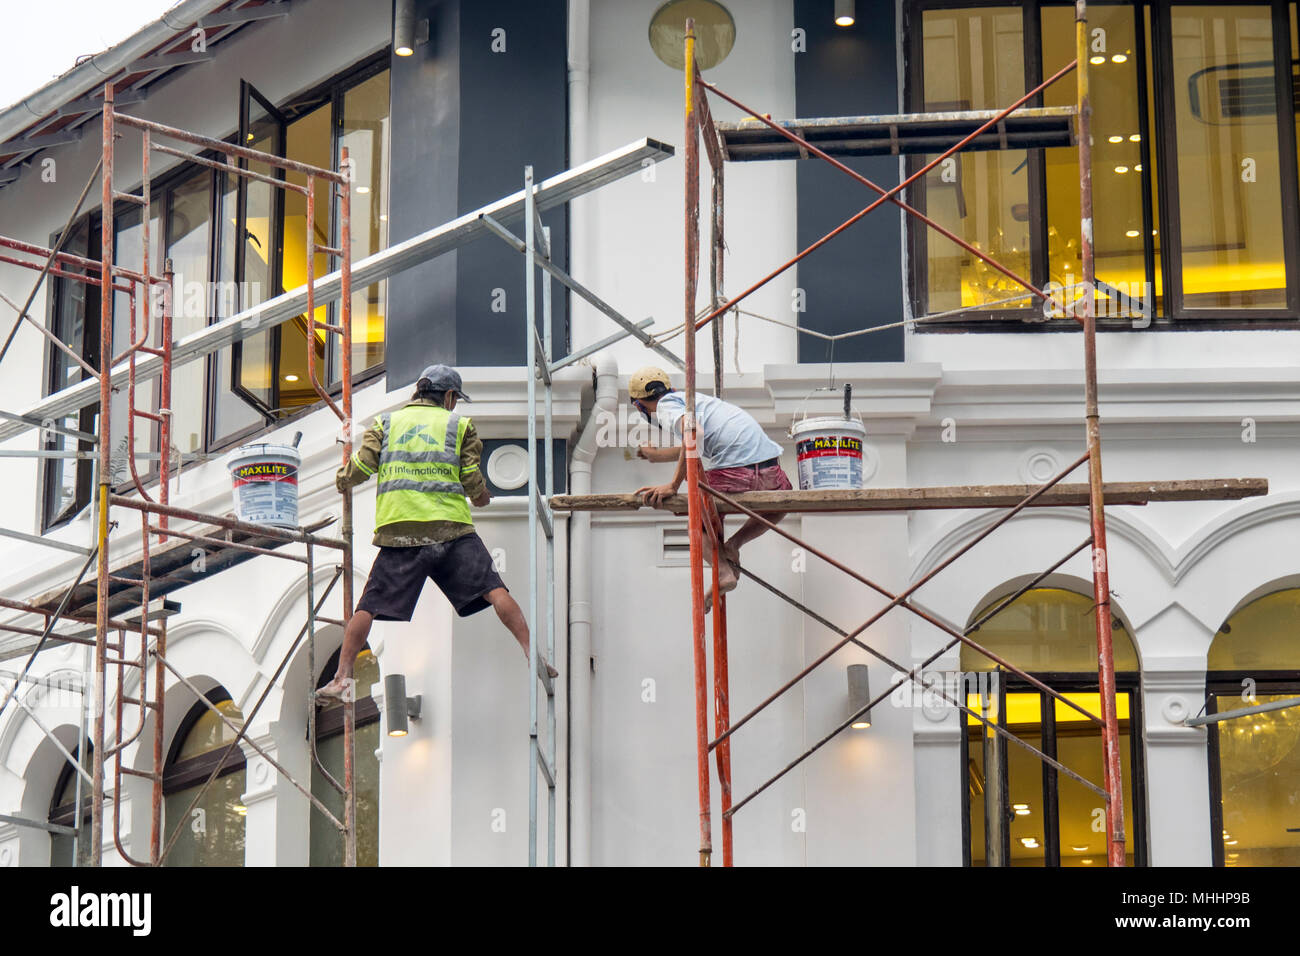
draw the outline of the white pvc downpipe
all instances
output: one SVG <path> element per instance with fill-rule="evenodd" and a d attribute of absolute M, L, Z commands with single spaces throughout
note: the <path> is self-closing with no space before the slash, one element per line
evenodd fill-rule
<path fill-rule="evenodd" d="M 570 866 L 590 866 L 591 859 L 592 819 L 592 700 L 593 644 L 591 512 L 570 512 L 568 528 L 569 566 L 568 646 L 569 650 L 569 773 L 570 839 L 569 862 Z M 575 446 L 570 467 L 570 494 L 578 495 L 591 493 L 593 464 L 598 451 L 597 436 L 606 417 L 616 414 L 618 398 L 618 367 L 613 358 L 602 358 L 597 366 L 595 403 Z"/>
<path fill-rule="evenodd" d="M 568 774 L 568 864 L 574 867 L 591 865 L 592 815 L 592 616 L 591 514 L 577 511 L 568 518 L 568 647 L 569 651 Z M 587 159 L 588 147 L 590 58 L 590 0 L 569 0 L 567 12 L 568 166 L 574 167 Z M 572 494 L 590 493 L 600 417 L 614 411 L 617 401 L 617 365 L 609 360 L 598 361 L 595 400 L 571 458 L 569 488 Z M 579 200 L 570 204 L 570 272 L 581 277 L 587 274 L 586 244 L 591 234 L 586 227 L 586 201 Z M 575 296 L 573 303 L 575 313 L 581 308 Z"/>

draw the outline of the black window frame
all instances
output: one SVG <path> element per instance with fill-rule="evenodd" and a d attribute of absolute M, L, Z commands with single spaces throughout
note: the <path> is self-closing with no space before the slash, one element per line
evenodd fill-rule
<path fill-rule="evenodd" d="M 199 755 L 181 760 L 179 754 L 188 736 L 198 721 L 210 708 L 202 701 L 197 701 L 183 717 L 173 736 L 163 768 L 163 795 L 167 796 L 204 782 L 216 767 L 220 766 L 217 778 L 245 769 L 247 760 L 241 745 L 237 744 L 232 748 L 227 742 Z M 205 700 L 214 705 L 234 698 L 223 686 L 219 685 L 205 693 Z"/>
<path fill-rule="evenodd" d="M 1254 683 L 1254 695 L 1288 694 L 1300 697 L 1300 671 L 1210 671 L 1206 671 L 1205 714 L 1217 714 L 1217 696 L 1240 696 L 1246 679 Z M 1210 811 L 1210 839 L 1212 867 L 1226 867 L 1223 839 L 1223 802 L 1221 757 L 1218 734 L 1221 723 L 1217 721 L 1207 725 L 1208 792 Z"/>
<path fill-rule="evenodd" d="M 1181 297 L 1181 255 L 1177 197 L 1176 142 L 1174 123 L 1161 121 L 1172 114 L 1174 92 L 1167 78 L 1171 75 L 1169 18 L 1172 6 L 1224 6 L 1223 0 L 1093 0 L 1090 6 L 1125 7 L 1133 10 L 1136 38 L 1135 48 L 1143 173 L 1144 264 L 1154 293 L 1155 253 L 1150 230 L 1158 227 L 1162 236 L 1159 267 L 1163 301 L 1160 313 L 1152 301 L 1149 326 L 1135 326 L 1133 317 L 1097 317 L 1097 331 L 1169 331 L 1294 330 L 1300 318 L 1300 166 L 1297 162 L 1297 109 L 1292 87 L 1295 66 L 1291 56 L 1290 0 L 1253 0 L 1252 5 L 1271 7 L 1275 64 L 1292 63 L 1292 72 L 1275 69 L 1275 101 L 1278 106 L 1278 168 L 1298 170 L 1296 176 L 1281 176 L 1282 227 L 1288 306 L 1285 310 L 1243 309 L 1185 309 Z M 1042 81 L 1041 28 L 1043 8 L 1073 8 L 1072 0 L 908 0 L 903 9 L 904 112 L 923 112 L 923 12 L 1017 6 L 1022 10 L 1026 91 Z M 970 310 L 961 320 L 926 322 L 914 326 L 916 333 L 1078 332 L 1080 324 L 1071 317 L 1042 321 L 1037 299 L 1033 308 Z M 1041 289 L 1047 284 L 1045 166 L 1042 148 L 1027 150 L 1032 271 L 1029 280 Z M 924 317 L 928 298 L 928 227 L 905 216 L 905 244 L 910 262 L 905 293 L 913 316 Z M 1146 15 L 1149 9 L 1152 36 L 1151 97 L 1158 115 L 1148 115 Z M 923 177 L 905 191 L 904 200 L 925 213 L 925 183 Z M 919 155 L 906 156 L 906 173 L 913 174 L 925 165 Z M 1153 197 L 1159 196 L 1158 222 L 1153 215 Z M 1041 94 L 1026 105 L 1041 107 Z M 1159 173 L 1154 190 L 1151 180 L 1152 169 Z M 1150 155 L 1153 138 L 1157 145 L 1156 155 Z"/>
<path fill-rule="evenodd" d="M 75 519 L 92 500 L 93 462 L 79 459 L 49 459 L 39 462 L 38 479 L 42 535 Z M 337 163 L 344 94 L 353 87 L 390 68 L 390 51 L 386 48 L 349 66 L 306 92 L 290 98 L 282 109 L 289 121 L 324 102 L 332 102 L 333 159 Z M 262 413 L 262 421 L 225 435 L 217 435 L 216 410 L 219 389 L 231 385 L 217 381 L 215 352 L 204 357 L 204 402 L 201 451 L 208 456 L 228 450 L 274 428 L 284 427 L 325 407 L 319 400 L 278 418 Z M 220 253 L 224 224 L 221 205 L 228 173 L 210 169 L 207 275 L 207 326 L 219 321 L 211 294 L 221 270 Z M 164 249 L 171 237 L 168 233 L 172 186 L 186 180 L 205 167 L 185 161 L 151 179 L 151 195 L 165 195 L 160 221 Z M 94 367 L 99 368 L 99 285 L 79 282 L 86 290 L 82 358 Z M 52 514 L 59 483 L 55 480 L 58 461 L 77 470 L 76 491 L 72 505 Z M 52 277 L 46 308 L 46 326 L 58 333 L 59 307 L 73 279 Z M 99 261 L 102 209 L 93 209 L 77 220 L 77 229 L 84 223 L 90 237 L 87 258 Z M 47 342 L 43 364 L 44 393 L 53 395 L 56 365 L 60 352 Z M 98 401 L 86 405 L 77 415 L 77 429 L 92 433 L 97 429 Z M 354 390 L 386 375 L 386 360 L 353 375 Z M 327 392 L 336 399 L 343 389 L 329 351 L 324 371 Z M 155 485 L 159 476 L 158 461 L 151 459 L 140 477 L 146 487 Z M 331 241 L 337 247 L 337 199 L 330 201 Z M 119 200 L 114 206 L 114 218 L 140 208 L 128 200 Z M 276 189 L 278 228 L 283 228 L 283 190 Z M 54 449 L 62 439 L 53 432 L 40 442 L 43 449 Z M 158 429 L 150 422 L 150 451 L 157 451 Z M 224 162 L 226 158 L 205 150 L 197 156 Z M 129 481 L 117 487 L 118 493 L 128 493 L 135 487 Z M 94 451 L 90 442 L 76 441 L 77 450 Z M 238 137 L 238 128 L 223 139 L 234 144 Z M 229 368 L 233 376 L 237 370 L 233 349 Z M 157 397 L 158 382 L 145 387 Z M 274 256 L 277 285 L 280 255 Z M 279 340 L 279 326 L 275 326 L 275 342 Z M 141 195 L 139 185 L 130 194 Z M 330 305 L 331 323 L 336 305 Z M 57 239 L 56 235 L 50 237 L 51 247 Z"/>
<path fill-rule="evenodd" d="M 1116 672 L 1116 691 L 1130 694 L 1130 766 L 1127 770 L 1132 780 L 1133 807 L 1125 807 L 1125 826 L 1132 834 L 1132 858 L 1134 868 L 1149 866 L 1149 856 L 1141 672 Z M 1044 867 L 1060 868 L 1058 780 L 1059 771 L 1040 760 L 1042 766 L 1045 822 L 1044 829 Z M 1004 670 L 991 671 L 1000 675 L 999 693 L 1004 701 L 1006 693 L 1038 693 L 1041 704 L 1040 732 L 1043 752 L 1050 757 L 1057 757 L 1054 700 L 1029 682 Z M 959 712 L 961 745 L 960 749 L 962 866 L 972 868 L 969 771 L 971 731 L 965 713 Z M 1099 680 L 1077 672 L 1038 672 L 1031 674 L 1059 693 L 1099 693 Z M 1005 727 L 1006 707 L 999 705 L 999 725 Z M 998 747 L 1006 748 L 1008 742 L 999 735 Z M 1005 775 L 1007 763 L 1004 758 L 1000 764 Z M 1010 795 L 1004 778 L 1002 792 Z M 1006 859 L 1010 860 L 1010 847 L 1006 846 Z"/>

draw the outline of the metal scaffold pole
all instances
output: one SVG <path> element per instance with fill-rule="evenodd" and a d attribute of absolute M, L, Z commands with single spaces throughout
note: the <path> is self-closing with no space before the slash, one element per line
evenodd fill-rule
<path fill-rule="evenodd" d="M 698 276 L 699 246 L 699 125 L 696 113 L 694 19 L 687 19 L 685 34 L 685 233 L 686 258 L 684 315 L 687 328 L 684 340 L 685 379 L 685 413 L 683 423 L 683 442 L 685 446 L 691 593 L 691 644 L 693 651 L 699 811 L 699 865 L 710 866 L 712 852 L 708 758 L 707 655 L 705 643 L 702 521 L 704 517 L 700 489 L 700 462 L 697 448 L 696 409 L 696 353 L 695 304 Z"/>
<path fill-rule="evenodd" d="M 1108 795 L 1106 813 L 1108 866 L 1125 866 L 1124 809 L 1114 665 L 1108 558 L 1103 487 L 1097 375 L 1093 201 L 1091 159 L 1091 114 L 1086 0 L 1076 0 L 1077 117 L 1081 220 L 1081 295 L 1076 307 L 1082 309 L 1084 343 L 1086 426 L 1090 495 L 1089 505 L 1093 538 L 1092 565 L 1095 623 L 1099 662 L 1100 708 L 1103 725 L 1103 783 Z"/>

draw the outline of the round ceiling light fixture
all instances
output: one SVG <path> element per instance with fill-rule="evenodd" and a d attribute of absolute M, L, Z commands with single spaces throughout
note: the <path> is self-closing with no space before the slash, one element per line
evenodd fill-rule
<path fill-rule="evenodd" d="M 660 60 L 674 70 L 683 70 L 685 66 L 684 38 L 686 19 L 693 18 L 695 22 L 695 56 L 701 70 L 708 70 L 722 62 L 730 53 L 734 45 L 736 34 L 735 22 L 728 10 L 715 0 L 669 0 L 654 13 L 649 26 L 649 40 L 652 50 Z"/>

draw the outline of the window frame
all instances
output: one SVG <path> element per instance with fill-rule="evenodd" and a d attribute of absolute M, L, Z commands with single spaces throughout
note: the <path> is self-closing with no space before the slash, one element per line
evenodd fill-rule
<path fill-rule="evenodd" d="M 92 501 L 93 461 L 74 459 L 49 459 L 38 462 L 38 491 L 41 504 L 40 533 L 45 534 L 74 520 Z M 203 357 L 204 400 L 201 451 L 205 456 L 218 454 L 272 429 L 284 427 L 325 407 L 321 399 L 280 418 L 269 418 L 252 404 L 263 420 L 225 435 L 218 435 L 216 418 L 219 389 L 230 385 L 218 381 L 216 352 Z M 343 98 L 350 89 L 391 68 L 388 48 L 355 63 L 303 93 L 289 98 L 280 110 L 290 122 L 304 103 L 333 103 L 331 120 L 333 160 L 337 163 Z M 228 227 L 222 219 L 222 201 L 228 173 L 209 169 L 209 229 L 206 278 L 208 289 L 206 325 L 219 322 L 210 293 L 220 278 L 222 235 Z M 198 164 L 182 162 L 151 178 L 151 194 L 165 196 L 161 216 L 161 240 L 164 250 L 170 240 L 171 188 L 205 168 Z M 96 368 L 99 364 L 99 288 L 97 283 L 78 283 L 87 289 L 81 356 Z M 72 504 L 55 515 L 53 498 L 61 484 L 55 480 L 58 461 L 77 469 L 76 490 Z M 51 294 L 46 296 L 46 327 L 57 333 L 58 310 L 71 279 L 52 278 Z M 43 385 L 46 396 L 58 391 L 53 386 L 59 351 L 46 341 L 43 365 Z M 87 257 L 97 260 L 102 208 L 86 211 L 78 222 L 86 225 L 93 254 Z M 386 359 L 352 377 L 354 391 L 386 375 Z M 77 412 L 77 429 L 95 432 L 99 402 L 93 402 Z M 342 393 L 342 382 L 337 380 L 331 352 L 326 352 L 326 390 L 333 398 Z M 150 460 L 140 476 L 146 487 L 156 485 L 159 475 L 158 460 Z M 331 244 L 338 246 L 337 197 L 330 200 Z M 283 190 L 276 189 L 278 228 L 283 228 Z M 115 216 L 138 207 L 126 200 L 118 200 L 114 207 Z M 150 451 L 156 451 L 159 443 L 158 427 L 150 422 Z M 42 448 L 55 448 L 61 439 L 55 434 L 42 441 Z M 145 394 L 158 395 L 158 381 L 146 386 Z M 76 440 L 77 450 L 93 450 L 88 443 Z M 130 493 L 132 482 L 117 487 L 118 493 Z M 238 137 L 238 128 L 223 139 L 233 143 Z M 206 150 L 200 157 L 225 160 Z M 273 264 L 279 281 L 279 255 Z M 230 367 L 237 369 L 232 348 Z M 275 327 L 278 359 L 279 325 Z M 331 323 L 336 305 L 330 304 Z M 55 234 L 49 240 L 51 246 L 58 240 Z M 140 185 L 130 192 L 140 195 Z M 248 182 L 241 177 L 240 190 Z"/>
<path fill-rule="evenodd" d="M 1217 696 L 1240 696 L 1244 679 L 1254 681 L 1255 695 L 1272 694 L 1288 694 L 1300 697 L 1300 670 L 1260 671 L 1207 671 L 1205 686 L 1205 714 L 1217 714 Z M 1222 836 L 1223 828 L 1223 802 L 1221 757 L 1219 739 L 1220 721 L 1206 725 L 1207 733 L 1208 791 L 1210 814 L 1210 828 L 1211 866 L 1218 868 L 1227 868 Z"/>
<path fill-rule="evenodd" d="M 1174 93 L 1167 79 L 1172 71 L 1170 26 L 1171 6 L 1224 6 L 1223 0 L 1094 0 L 1094 6 L 1123 7 L 1133 10 L 1139 118 L 1144 127 L 1142 142 L 1143 261 L 1154 292 L 1155 252 L 1149 231 L 1161 229 L 1159 266 L 1163 303 L 1157 314 L 1153 300 L 1149 331 L 1294 330 L 1300 317 L 1300 166 L 1297 162 L 1297 111 L 1291 83 L 1294 71 L 1275 69 L 1275 101 L 1277 105 L 1279 169 L 1295 169 L 1298 175 L 1281 177 L 1283 255 L 1287 278 L 1287 308 L 1282 310 L 1247 309 L 1184 309 L 1181 298 L 1181 253 L 1177 199 L 1176 151 L 1174 122 L 1161 122 L 1172 110 Z M 1042 81 L 1041 23 L 1044 9 L 1074 6 L 1069 0 L 911 0 L 903 6 L 904 112 L 923 112 L 923 18 L 925 11 L 1017 7 L 1022 11 L 1026 91 Z M 970 310 L 964 318 L 915 325 L 917 334 L 1070 332 L 1080 330 L 1079 322 L 1066 318 L 1039 321 L 1040 308 Z M 1028 196 L 1032 270 L 1029 280 L 1042 289 L 1046 282 L 1046 198 L 1043 148 L 1027 150 L 1029 170 Z M 905 288 L 911 313 L 918 318 L 928 314 L 928 228 L 905 215 L 905 246 L 910 264 Z M 1290 0 L 1254 0 L 1253 4 L 1271 8 L 1274 63 L 1292 63 Z M 1097 317 L 1097 332 L 1136 330 L 1132 318 Z M 902 199 L 925 213 L 925 183 L 923 177 L 906 190 Z M 923 167 L 922 157 L 910 153 L 904 160 L 908 176 Z M 1147 78 L 1147 42 L 1151 42 L 1150 91 Z M 1155 157 L 1150 146 L 1153 136 L 1159 138 Z M 1153 168 L 1159 174 L 1154 189 L 1150 178 Z M 1157 116 L 1149 115 L 1148 100 L 1155 105 Z M 1152 203 L 1159 196 L 1158 223 Z M 1147 38 L 1147 10 L 1150 14 L 1151 38 Z M 1041 94 L 1026 105 L 1041 106 Z"/>
<path fill-rule="evenodd" d="M 1132 835 L 1133 868 L 1149 866 L 1143 705 L 1141 671 L 1116 672 L 1116 691 L 1130 694 L 1130 761 L 1131 787 L 1134 807 L 1125 806 L 1125 825 Z M 1044 868 L 1060 868 L 1059 823 L 1059 772 L 1036 757 L 1042 766 L 1045 821 L 1051 821 L 1051 829 L 1044 825 Z M 1001 700 L 1009 693 L 1037 693 L 1043 706 L 1039 732 L 1044 753 L 1055 759 L 1057 739 L 1053 699 L 1025 680 L 998 669 Z M 970 730 L 963 712 L 957 711 L 962 740 L 960 752 L 962 867 L 972 868 L 971 845 L 971 805 L 968 772 L 970 756 Z M 1042 681 L 1059 693 L 1099 693 L 1099 681 L 1079 672 L 1033 672 L 1032 676 Z M 998 707 L 999 725 L 1005 729 L 1005 704 Z M 998 747 L 1006 748 L 1007 740 L 998 734 Z M 1001 771 L 1005 776 L 1008 764 L 1004 757 L 1001 761 Z M 1004 776 L 1002 792 L 1010 796 Z M 1009 845 L 1005 857 L 1010 860 Z"/>

